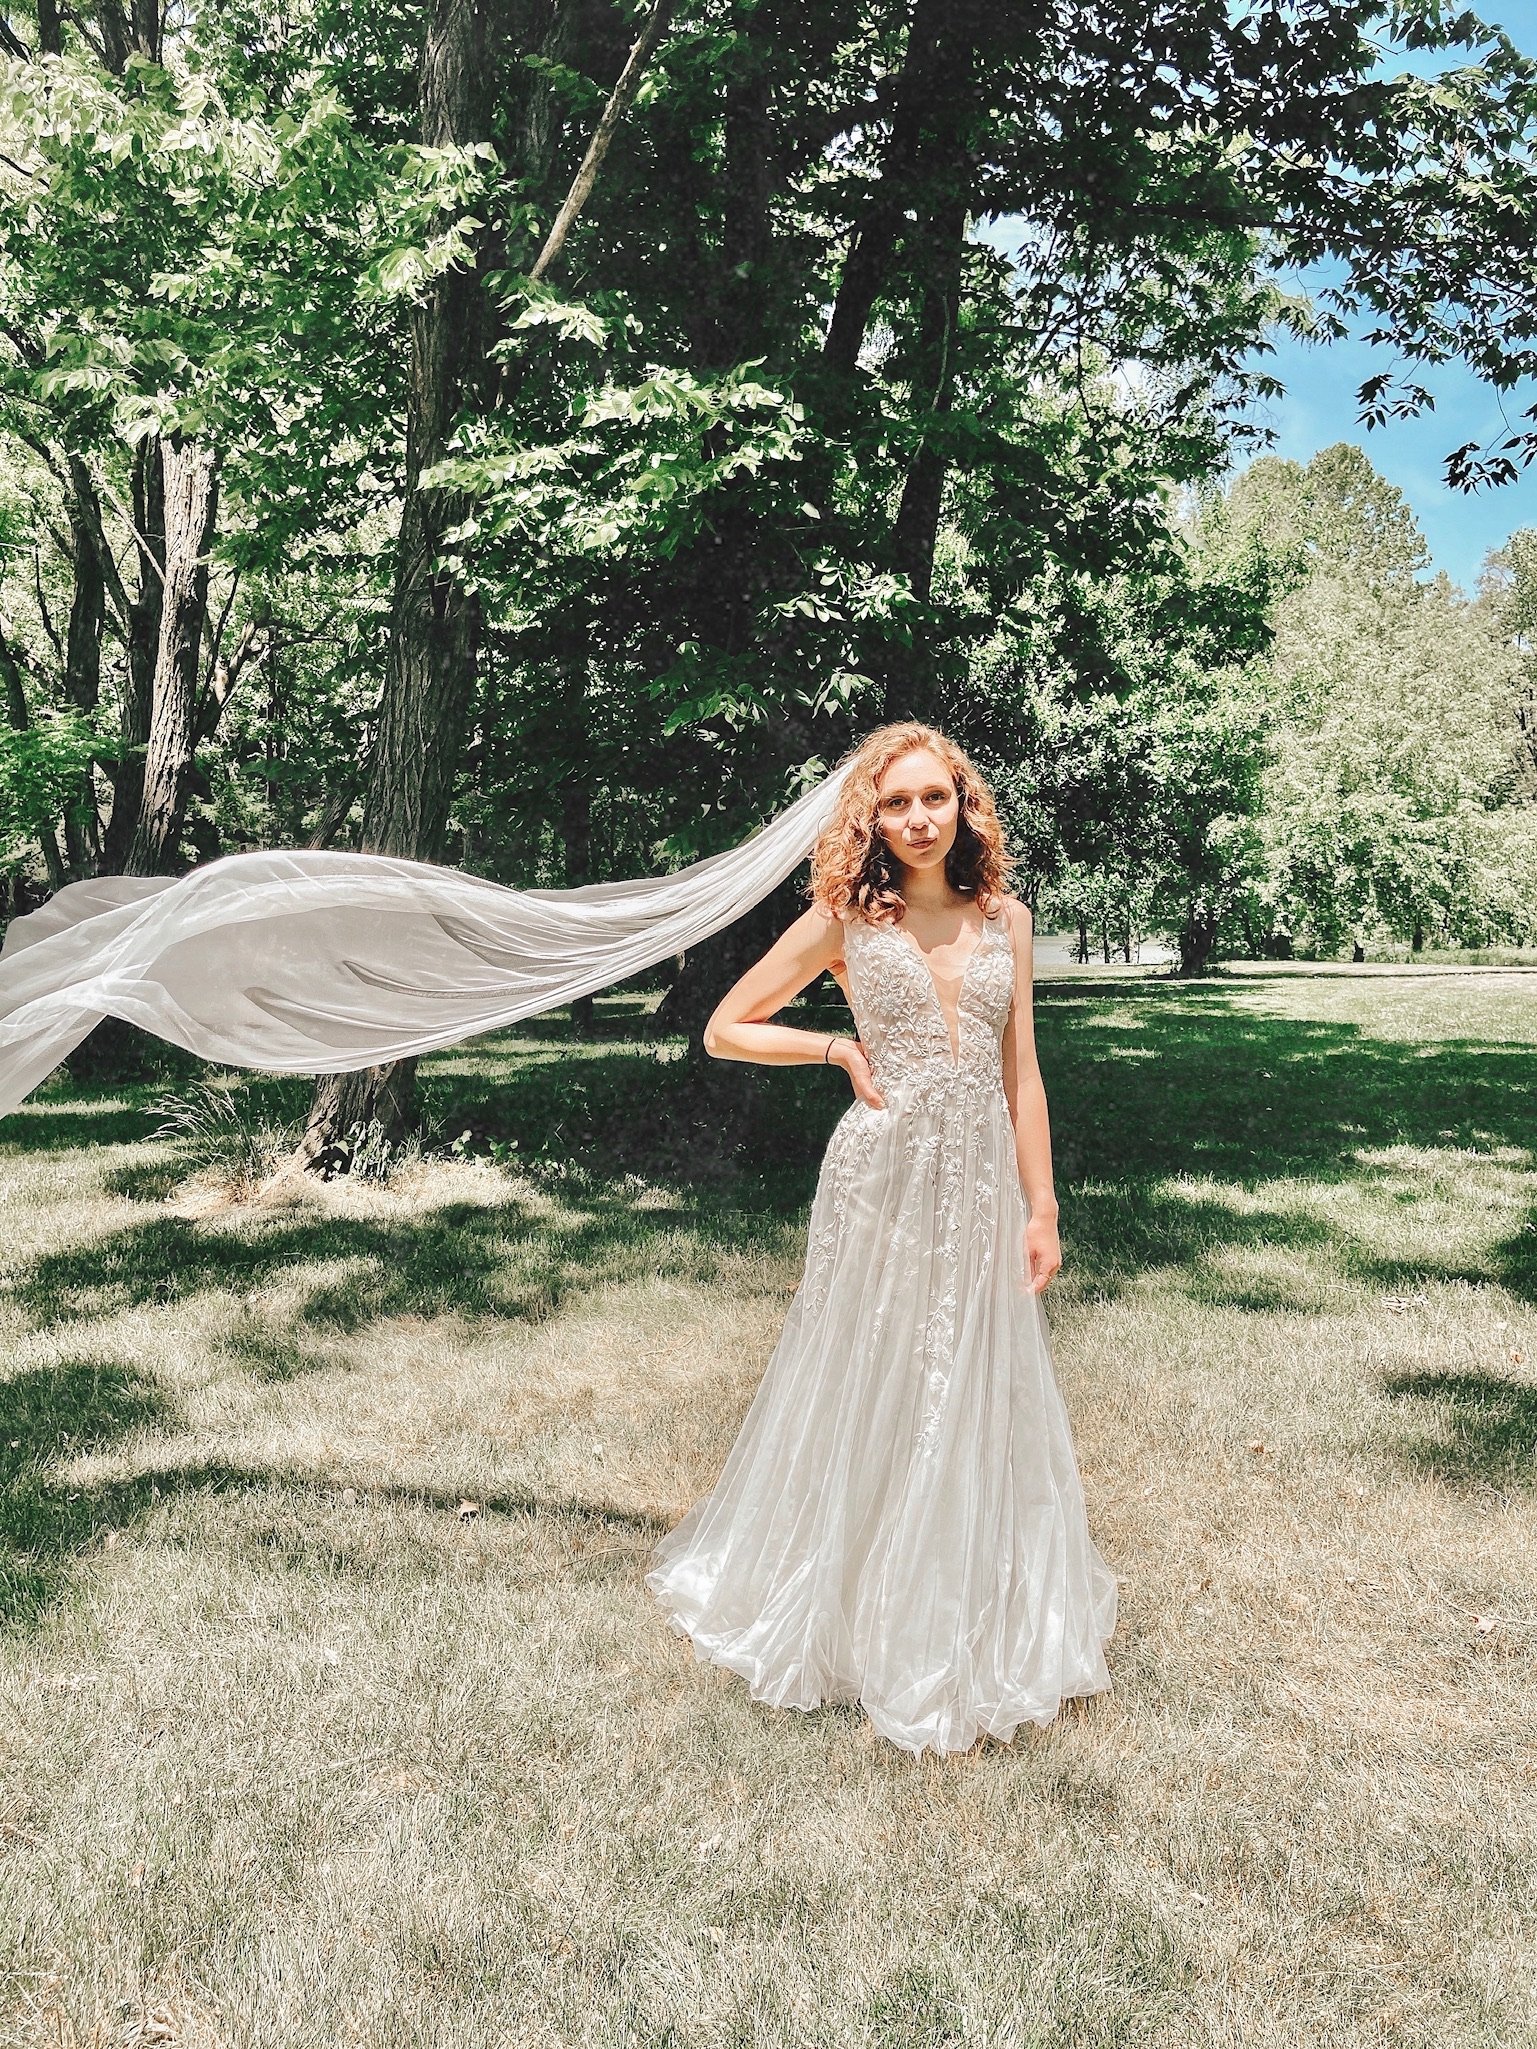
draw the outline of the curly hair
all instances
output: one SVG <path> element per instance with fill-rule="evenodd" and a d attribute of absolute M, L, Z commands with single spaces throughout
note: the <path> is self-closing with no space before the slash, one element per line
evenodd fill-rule
<path fill-rule="evenodd" d="M 852 910 L 872 924 L 900 922 L 906 907 L 898 883 L 898 866 L 883 842 L 877 826 L 877 792 L 882 777 L 895 761 L 919 748 L 932 752 L 946 765 L 960 799 L 956 839 L 946 859 L 946 877 L 955 890 L 973 896 L 985 913 L 991 913 L 1002 896 L 1011 859 L 1004 848 L 1002 832 L 991 790 L 961 747 L 933 728 L 918 722 L 899 722 L 876 728 L 844 758 L 850 768 L 831 821 L 813 848 L 810 893 L 814 905 L 838 917 Z"/>

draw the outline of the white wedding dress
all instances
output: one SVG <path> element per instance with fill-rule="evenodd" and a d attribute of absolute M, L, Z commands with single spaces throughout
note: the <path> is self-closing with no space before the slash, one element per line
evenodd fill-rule
<path fill-rule="evenodd" d="M 646 1581 L 697 1655 L 742 1674 L 756 1698 L 785 1708 L 858 1701 L 881 1734 L 911 1751 L 966 1749 L 984 1734 L 1007 1740 L 1023 1722 L 1049 1723 L 1063 1699 L 1109 1688 L 1103 1645 L 1115 1626 L 1118 1585 L 1090 1540 L 1078 1470 L 1038 1298 L 1027 1292 L 1023 1233 L 1027 1216 L 1002 1078 L 1001 1044 L 1014 992 L 1014 946 L 1002 912 L 985 921 L 957 993 L 955 1042 L 928 962 L 903 930 L 846 919 L 845 964 L 851 1005 L 885 1108 L 853 1103 L 828 1143 L 812 1208 L 805 1272 L 780 1339 L 715 1488 L 660 1543 Z"/>

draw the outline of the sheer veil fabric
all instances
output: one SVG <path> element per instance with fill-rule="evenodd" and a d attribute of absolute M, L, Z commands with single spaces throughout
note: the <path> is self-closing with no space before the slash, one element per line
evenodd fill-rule
<path fill-rule="evenodd" d="M 0 1116 L 10 1113 L 107 1015 L 123 1019 L 215 1062 L 279 1073 L 345 1072 L 417 1055 L 508 1025 L 592 993 L 700 942 L 742 915 L 799 866 L 831 817 L 846 771 L 839 767 L 742 843 L 671 874 L 560 890 L 517 890 L 439 866 L 353 852 L 279 850 L 230 855 L 175 878 L 104 878 L 66 886 L 38 911 L 13 921 L 0 948 Z"/>

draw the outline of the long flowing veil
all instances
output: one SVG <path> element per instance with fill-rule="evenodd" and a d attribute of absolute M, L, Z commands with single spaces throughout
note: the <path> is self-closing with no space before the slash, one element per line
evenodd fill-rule
<path fill-rule="evenodd" d="M 443 867 L 370 854 L 290 849 L 224 856 L 177 878 L 105 878 L 68 885 L 36 912 L 13 921 L 0 948 L 0 1116 L 10 1113 L 105 1016 L 116 1016 L 213 1061 L 278 1073 L 341 1072 L 407 1058 L 503 1026 L 601 989 L 702 941 L 740 916 L 800 864 L 831 817 L 846 771 L 839 767 L 743 842 L 671 874 L 557 890 L 516 890 Z"/>

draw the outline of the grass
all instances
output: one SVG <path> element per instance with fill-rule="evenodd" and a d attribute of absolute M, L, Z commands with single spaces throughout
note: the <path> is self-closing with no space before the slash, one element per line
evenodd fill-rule
<path fill-rule="evenodd" d="M 842 1104 L 835 1076 L 694 1074 L 613 998 L 590 1045 L 547 1022 L 436 1060 L 429 1079 L 440 1134 L 470 1156 L 408 1158 L 388 1184 L 283 1187 L 233 1202 L 150 1107 L 157 1091 L 45 1094 L 0 1130 L 7 1225 L 0 1321 L 0 2043 L 73 2049 L 601 2045 L 606 2049 L 859 2044 L 875 2049 L 1534 2044 L 1537 1816 L 1537 976 L 1273 970 L 1197 986 L 1063 974 L 1042 984 L 1040 1038 L 1057 1122 L 1069 1264 L 1050 1311 L 1098 1541 L 1124 1583 L 1111 1693 L 1004 1747 L 918 1762 L 879 1743 L 855 1711 L 771 1712 L 669 1635 L 640 1583 L 650 1546 L 717 1469 L 785 1312 L 819 1146 Z M 249 1085 L 250 1128 L 294 1111 L 293 1091 Z M 746 1160 L 720 1142 L 728 1106 L 750 1138 Z"/>

